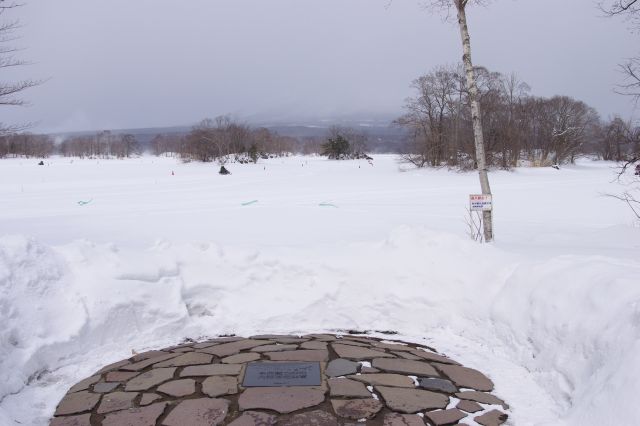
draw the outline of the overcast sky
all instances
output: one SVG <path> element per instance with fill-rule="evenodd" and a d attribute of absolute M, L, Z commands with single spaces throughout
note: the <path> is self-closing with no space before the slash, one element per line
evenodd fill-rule
<path fill-rule="evenodd" d="M 417 0 L 112 0 L 27 0 L 28 5 L 12 14 L 24 23 L 20 45 L 27 48 L 21 55 L 35 64 L 20 70 L 20 76 L 50 79 L 24 95 L 33 104 L 27 108 L 3 108 L 1 122 L 38 122 L 37 131 L 91 130 L 182 125 L 229 112 L 242 119 L 293 119 L 348 115 L 399 115 L 405 98 L 410 95 L 409 82 L 435 66 L 460 61 L 461 49 L 457 27 L 424 10 Z M 604 118 L 617 113 L 629 119 L 633 111 L 629 100 L 612 92 L 621 77 L 616 64 L 640 51 L 638 35 L 630 35 L 624 22 L 603 18 L 595 6 L 595 0 L 497 0 L 487 8 L 473 8 L 469 13 L 475 64 L 506 73 L 514 71 L 532 87 L 532 94 L 546 96 L 562 94 L 578 98 L 595 107 Z"/>

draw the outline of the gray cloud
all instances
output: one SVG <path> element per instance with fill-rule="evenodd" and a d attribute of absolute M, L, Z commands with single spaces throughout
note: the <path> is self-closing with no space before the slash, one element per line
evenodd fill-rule
<path fill-rule="evenodd" d="M 19 13 L 24 26 L 20 43 L 28 48 L 22 55 L 36 63 L 19 71 L 21 76 L 46 77 L 51 80 L 25 94 L 33 106 L 19 109 L 3 109 L 3 121 L 39 121 L 37 129 L 49 131 L 160 126 L 191 123 L 204 117 L 230 113 L 246 118 L 315 117 L 345 114 L 399 114 L 411 80 L 438 64 L 455 63 L 461 57 L 457 28 L 424 10 L 418 0 L 297 0 L 192 0 L 181 2 L 162 0 L 31 0 Z M 633 110 L 629 100 L 613 93 L 614 84 L 621 79 L 615 64 L 637 53 L 638 37 L 630 34 L 623 22 L 602 18 L 591 0 L 500 0 L 485 8 L 475 8 L 469 13 L 476 63 L 497 71 L 518 73 L 538 95 L 566 94 L 584 100 L 605 116 L 617 113 L 629 118 Z"/>

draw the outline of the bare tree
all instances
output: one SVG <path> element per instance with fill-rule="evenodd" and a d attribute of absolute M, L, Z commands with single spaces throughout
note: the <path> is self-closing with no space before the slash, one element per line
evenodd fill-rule
<path fill-rule="evenodd" d="M 636 32 L 640 31 L 640 0 L 608 0 L 599 2 L 599 9 L 604 12 L 606 16 L 615 17 L 622 17 L 629 22 L 632 31 Z M 640 57 L 632 57 L 619 66 L 624 76 L 624 81 L 618 85 L 617 92 L 621 94 L 631 96 L 636 102 L 640 102 Z"/>
<path fill-rule="evenodd" d="M 19 20 L 8 20 L 2 19 L 0 22 L 0 73 L 4 70 L 21 66 L 26 65 L 25 61 L 18 58 L 15 55 L 21 50 L 12 45 L 17 39 L 16 32 L 20 27 Z M 23 91 L 41 83 L 34 80 L 24 79 L 17 81 L 0 81 L 0 106 L 23 106 L 26 102 L 19 96 Z M 21 3 L 3 0 L 0 0 L 0 18 L 4 18 L 6 14 L 21 6 Z M 11 125 L 0 122 L 0 135 L 5 135 L 26 129 L 27 125 Z"/>

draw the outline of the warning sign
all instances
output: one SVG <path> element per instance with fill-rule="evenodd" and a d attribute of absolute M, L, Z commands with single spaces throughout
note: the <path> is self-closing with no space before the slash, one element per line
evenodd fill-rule
<path fill-rule="evenodd" d="M 492 195 L 481 195 L 475 194 L 470 196 L 470 211 L 492 211 Z"/>

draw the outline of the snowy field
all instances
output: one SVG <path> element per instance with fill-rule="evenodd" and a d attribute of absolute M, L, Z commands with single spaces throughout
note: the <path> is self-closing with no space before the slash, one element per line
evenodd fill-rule
<path fill-rule="evenodd" d="M 583 161 L 565 169 L 529 169 L 491 173 L 495 202 L 495 244 L 480 245 L 469 240 L 465 223 L 468 194 L 478 191 L 477 174 L 435 170 L 413 170 L 398 164 L 393 156 L 377 156 L 373 167 L 364 161 L 335 162 L 313 157 L 278 158 L 253 165 L 231 165 L 232 176 L 219 176 L 213 164 L 183 164 L 171 158 L 146 157 L 124 161 L 49 159 L 44 167 L 25 159 L 0 160 L 0 425 L 44 425 L 68 387 L 108 363 L 130 356 L 131 350 L 164 347 L 186 338 L 221 334 L 300 333 L 355 329 L 399 332 L 394 338 L 429 344 L 468 365 L 489 374 L 496 384 L 496 394 L 511 403 L 511 425 L 603 425 L 640 424 L 637 402 L 640 388 L 640 232 L 626 206 L 601 194 L 621 192 L 611 163 Z"/>

